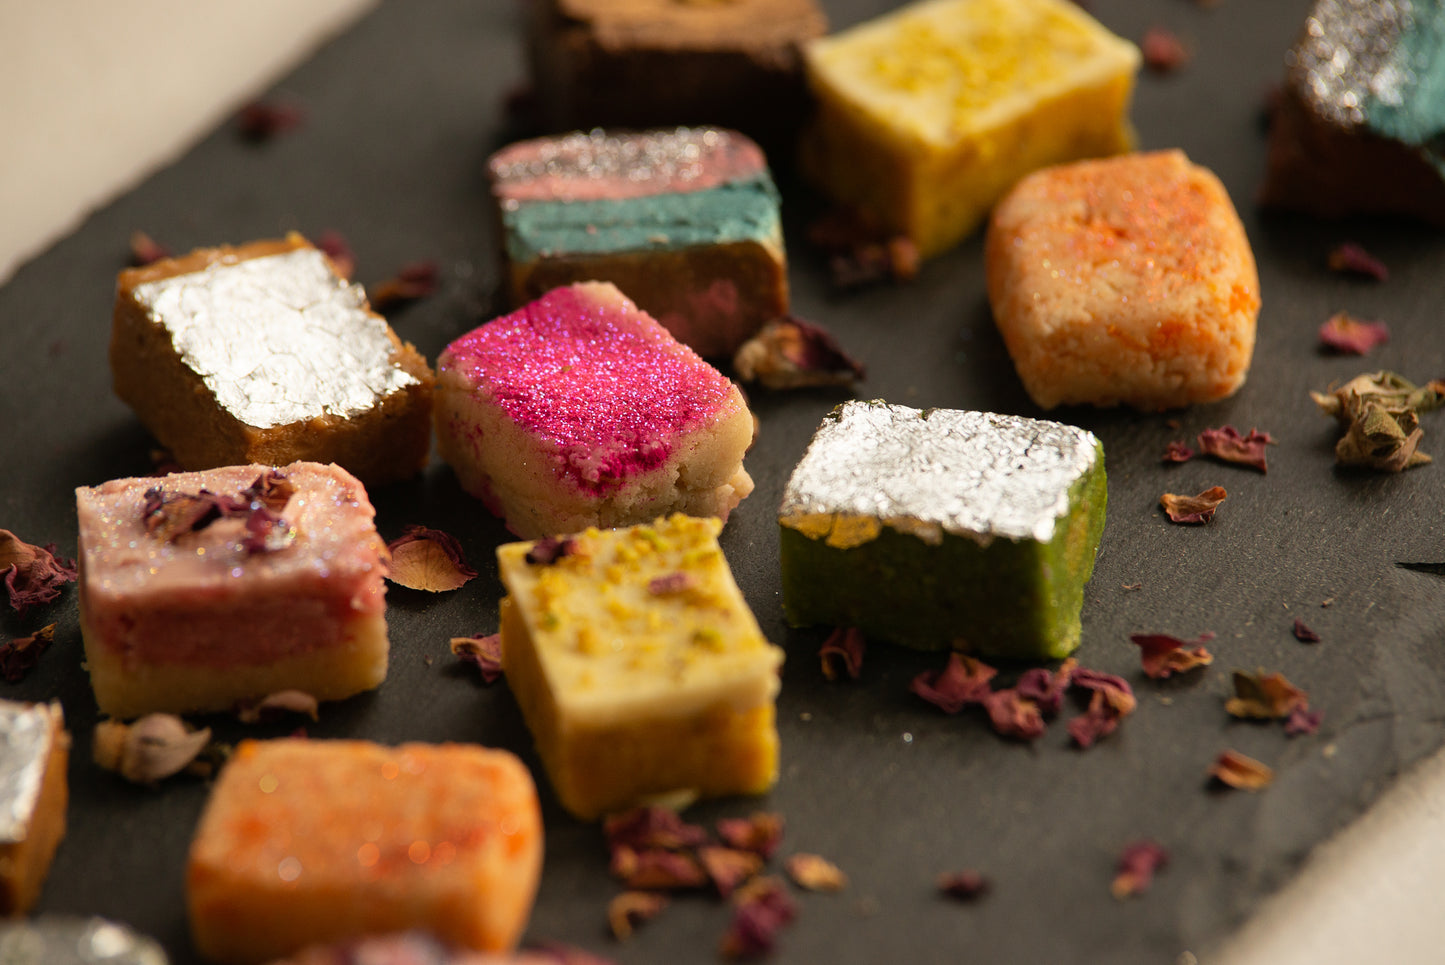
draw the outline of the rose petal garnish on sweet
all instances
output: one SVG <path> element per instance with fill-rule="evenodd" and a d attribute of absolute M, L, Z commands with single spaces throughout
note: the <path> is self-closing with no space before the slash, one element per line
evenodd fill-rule
<path fill-rule="evenodd" d="M 657 596 L 668 596 L 681 594 L 697 586 L 697 579 L 693 574 L 680 571 L 663 575 L 650 580 L 647 587 L 650 594 Z"/>
<path fill-rule="evenodd" d="M 1231 424 L 1218 428 L 1207 428 L 1198 435 L 1198 443 L 1203 453 L 1224 461 L 1251 466 L 1262 472 L 1267 472 L 1266 447 L 1274 441 L 1269 433 L 1252 428 L 1247 436 L 1242 436 Z"/>
<path fill-rule="evenodd" d="M 6 682 L 17 683 L 24 679 L 38 664 L 41 654 L 50 646 L 53 641 L 56 624 L 52 623 L 29 635 L 12 639 L 0 646 L 0 674 Z"/>
<path fill-rule="evenodd" d="M 295 492 L 295 486 L 286 475 L 274 469 L 269 469 L 257 477 L 248 488 L 239 491 L 240 498 L 250 503 L 254 509 L 257 503 L 274 512 L 282 512 Z"/>
<path fill-rule="evenodd" d="M 1310 735 L 1317 733 L 1322 723 L 1323 711 L 1310 710 L 1306 704 L 1302 704 L 1295 707 L 1285 720 L 1284 729 L 1287 735 L 1291 736 Z"/>
<path fill-rule="evenodd" d="M 965 869 L 960 871 L 940 873 L 936 880 L 938 890 L 948 897 L 961 901 L 970 902 L 980 899 L 991 889 L 991 882 L 980 872 L 970 869 Z"/>
<path fill-rule="evenodd" d="M 805 890 L 819 892 L 837 892 L 845 889 L 848 884 L 848 876 L 833 863 L 818 855 L 809 853 L 795 853 L 785 860 L 785 869 L 794 883 Z"/>
<path fill-rule="evenodd" d="M 983 702 L 995 732 L 1002 736 L 1029 741 L 1036 739 L 1044 733 L 1046 726 L 1039 706 L 1035 701 L 1022 697 L 1015 687 L 991 692 Z"/>
<path fill-rule="evenodd" d="M 1209 769 L 1209 776 L 1228 787 L 1245 790 L 1261 790 L 1272 782 L 1274 774 L 1273 770 L 1261 762 L 1231 749 L 1221 752 Z"/>
<path fill-rule="evenodd" d="M 795 316 L 769 322 L 734 354 L 733 365 L 738 378 L 745 382 L 757 381 L 767 388 L 777 390 L 826 386 L 850 386 L 865 377 L 865 367 L 845 352 L 832 334 L 820 326 Z"/>
<path fill-rule="evenodd" d="M 372 287 L 369 300 L 372 308 L 378 312 L 384 312 L 403 303 L 427 297 L 434 293 L 438 285 L 439 273 L 436 263 L 430 260 L 407 264 L 392 278 L 382 281 Z"/>
<path fill-rule="evenodd" d="M 0 529 L 0 577 L 6 588 L 10 605 L 21 616 L 31 607 L 51 602 L 60 596 L 62 586 L 77 579 L 78 570 L 74 561 L 57 555 L 55 545 L 38 546 L 27 543 L 8 530 Z"/>
<path fill-rule="evenodd" d="M 819 654 L 823 676 L 831 681 L 845 673 L 852 679 L 858 679 L 865 652 L 866 644 L 862 631 L 856 628 L 840 628 L 834 630 L 821 646 Z"/>
<path fill-rule="evenodd" d="M 690 853 L 657 848 L 639 850 L 624 846 L 613 848 L 609 871 L 630 889 L 647 890 L 671 890 L 701 888 L 710 880 L 697 858 Z"/>
<path fill-rule="evenodd" d="M 1211 664 L 1214 656 L 1202 645 L 1215 638 L 1215 633 L 1207 631 L 1194 640 L 1185 640 L 1166 634 L 1132 634 L 1130 640 L 1141 648 L 1141 663 L 1146 675 L 1154 679 L 1165 679 L 1174 674 Z"/>
<path fill-rule="evenodd" d="M 551 565 L 559 560 L 574 554 L 578 551 L 578 542 L 572 538 L 560 538 L 548 537 L 534 542 L 532 546 L 525 555 L 525 561 L 531 565 Z"/>
<path fill-rule="evenodd" d="M 1170 463 L 1183 463 L 1194 457 L 1195 452 L 1182 441 L 1171 441 L 1167 445 L 1162 461 Z"/>
<path fill-rule="evenodd" d="M 544 941 L 525 949 L 526 961 L 536 958 L 551 962 L 555 965 L 614 965 L 612 960 L 594 954 L 584 949 L 558 942 Z"/>
<path fill-rule="evenodd" d="M 316 239 L 316 247 L 326 254 L 340 276 L 349 280 L 355 272 L 356 262 L 353 250 L 344 235 L 333 229 L 327 229 Z"/>
<path fill-rule="evenodd" d="M 460 659 L 476 666 L 484 683 L 489 684 L 493 683 L 503 675 L 501 656 L 501 640 L 500 633 L 470 637 L 455 637 L 450 640 L 450 651 Z"/>
<path fill-rule="evenodd" d="M 1262 670 L 1256 674 L 1236 670 L 1233 674 L 1235 696 L 1226 702 L 1225 709 L 1232 716 L 1250 719 L 1282 719 L 1288 717 L 1297 707 L 1308 707 L 1308 696 L 1306 692 L 1294 686 L 1280 673 L 1264 674 Z"/>
<path fill-rule="evenodd" d="M 304 120 L 304 113 L 296 103 L 288 101 L 255 101 L 243 107 L 237 117 L 237 128 L 243 138 L 256 143 L 268 141 L 278 135 L 297 128 Z"/>
<path fill-rule="evenodd" d="M 702 826 L 685 822 L 675 810 L 647 805 L 608 815 L 603 821 L 603 830 L 610 848 L 624 846 L 639 850 L 654 848 L 679 850 L 696 847 L 708 842 L 708 833 Z"/>
<path fill-rule="evenodd" d="M 608 904 L 608 922 L 613 935 L 619 940 L 624 940 L 630 937 L 635 927 L 656 917 L 669 903 L 668 897 L 662 893 L 639 891 L 626 891 L 614 897 Z"/>
<path fill-rule="evenodd" d="M 1316 643 L 1321 641 L 1320 635 L 1303 622 L 1302 618 L 1297 617 L 1294 621 L 1293 628 L 1293 634 L 1299 641 L 1307 643 Z"/>
<path fill-rule="evenodd" d="M 1020 676 L 1015 688 L 1021 697 L 1033 701 L 1045 716 L 1052 716 L 1058 713 L 1061 708 L 1064 695 L 1071 683 L 1077 664 L 1073 658 L 1066 658 L 1054 672 L 1044 668 L 1032 668 L 1026 671 Z"/>
<path fill-rule="evenodd" d="M 1149 888 L 1156 872 L 1167 865 L 1169 858 L 1168 852 L 1157 842 L 1148 839 L 1134 842 L 1125 847 L 1118 860 L 1115 876 L 1111 885 L 1111 892 L 1115 898 L 1121 899 L 1140 894 Z"/>
<path fill-rule="evenodd" d="M 466 564 L 460 544 L 455 537 L 442 531 L 417 525 L 409 525 L 403 535 L 387 544 L 392 557 L 388 579 L 407 588 L 432 592 L 441 592 L 454 590 L 464 585 L 478 574 Z"/>
<path fill-rule="evenodd" d="M 317 698 L 306 692 L 294 689 L 288 689 L 273 693 L 258 699 L 243 700 L 237 704 L 236 713 L 238 719 L 241 723 L 250 724 L 277 719 L 286 713 L 307 715 L 313 721 L 319 720 L 319 704 Z"/>
<path fill-rule="evenodd" d="M 1388 280 L 1388 268 L 1383 262 L 1369 253 L 1360 244 L 1345 242 L 1333 248 L 1327 256 L 1327 266 L 1332 271 L 1351 274 L 1382 282 Z"/>
<path fill-rule="evenodd" d="M 716 826 L 718 836 L 731 847 L 752 851 L 759 854 L 765 859 L 769 859 L 781 843 L 784 827 L 784 820 L 781 814 L 766 812 L 755 812 L 747 818 L 725 818 L 717 821 Z"/>
<path fill-rule="evenodd" d="M 774 948 L 778 930 L 793 920 L 797 913 L 796 905 L 781 882 L 775 876 L 756 879 L 740 889 L 733 898 L 734 914 L 730 925 L 722 940 L 720 947 L 721 954 L 730 959 L 755 957 L 767 954 Z"/>
<path fill-rule="evenodd" d="M 1169 493 L 1163 494 L 1160 498 L 1160 503 L 1172 522 L 1183 524 L 1206 524 L 1213 516 L 1218 507 L 1227 497 L 1227 492 L 1223 487 L 1215 486 L 1195 496 L 1185 496 Z"/>
<path fill-rule="evenodd" d="M 955 652 L 950 655 L 948 665 L 941 671 L 926 671 L 916 676 L 909 687 L 913 693 L 938 707 L 948 714 L 957 714 L 968 704 L 983 703 L 992 691 L 989 681 L 998 673 L 995 669 L 972 657 Z"/>
<path fill-rule="evenodd" d="M 138 267 L 143 267 L 170 256 L 170 251 L 165 247 L 161 245 L 145 232 L 137 230 L 132 233 L 129 239 L 129 252 L 132 265 Z"/>
<path fill-rule="evenodd" d="M 1192 57 L 1181 39 L 1169 29 L 1158 25 L 1148 27 L 1140 42 L 1140 48 L 1146 67 L 1158 74 L 1169 73 L 1186 65 Z"/>
<path fill-rule="evenodd" d="M 1388 326 L 1384 322 L 1360 320 L 1344 312 L 1337 312 L 1322 324 L 1318 332 L 1319 340 L 1324 347 L 1342 354 L 1365 355 L 1378 345 L 1388 342 L 1390 337 Z"/>
<path fill-rule="evenodd" d="M 698 858 L 721 898 L 726 899 L 738 888 L 761 871 L 765 865 L 762 856 L 752 851 L 714 845 L 705 845 L 696 850 Z"/>
<path fill-rule="evenodd" d="M 130 724 L 114 721 L 102 721 L 95 726 L 93 755 L 96 764 L 134 783 L 153 784 L 188 767 L 206 747 L 210 740 L 210 729 L 191 731 L 181 719 L 173 715 L 156 713 L 144 716 Z"/>

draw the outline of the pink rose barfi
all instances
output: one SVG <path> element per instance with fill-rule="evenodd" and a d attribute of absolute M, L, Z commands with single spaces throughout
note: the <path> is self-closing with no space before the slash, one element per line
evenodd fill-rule
<path fill-rule="evenodd" d="M 374 510 L 360 481 L 338 466 L 299 462 L 278 468 L 250 465 L 155 477 L 121 479 L 78 489 L 80 619 L 87 663 L 99 710 L 120 719 L 156 712 L 228 712 L 240 701 L 294 688 L 323 700 L 340 699 L 378 686 L 386 676 L 388 653 L 384 577 L 389 556 L 373 525 Z"/>
<path fill-rule="evenodd" d="M 587 282 L 560 288 L 455 340 L 440 356 L 435 414 L 440 453 L 454 469 L 462 487 L 483 501 L 517 535 L 528 538 L 647 522 L 672 512 L 723 518 L 754 488 L 741 460 L 753 437 L 753 418 L 738 388 L 637 307 L 611 283 Z"/>

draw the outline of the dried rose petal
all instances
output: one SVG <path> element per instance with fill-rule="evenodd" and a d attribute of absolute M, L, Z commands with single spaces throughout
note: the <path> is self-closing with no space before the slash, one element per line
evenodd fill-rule
<path fill-rule="evenodd" d="M 23 615 L 30 607 L 48 603 L 58 598 L 64 585 L 77 579 L 78 570 L 74 561 L 55 555 L 56 547 L 53 543 L 42 547 L 27 543 L 8 530 L 0 528 L 0 576 L 6 588 L 10 605 L 18 614 Z"/>
<path fill-rule="evenodd" d="M 1216 759 L 1209 769 L 1209 776 L 1223 784 L 1235 789 L 1252 790 L 1261 790 L 1273 781 L 1274 771 L 1262 762 L 1232 750 L 1224 750 Z"/>
<path fill-rule="evenodd" d="M 265 142 L 280 134 L 296 128 L 304 121 L 304 113 L 297 104 L 287 101 L 255 101 L 243 107 L 237 117 L 238 131 L 244 139 L 257 143 Z"/>
<path fill-rule="evenodd" d="M 101 767 L 118 773 L 127 780 L 137 783 L 152 784 L 186 769 L 206 747 L 212 734 L 208 728 L 192 732 L 179 717 L 167 714 L 149 714 L 128 725 L 117 721 L 103 721 L 97 724 L 94 733 L 94 761 Z"/>
<path fill-rule="evenodd" d="M 129 241 L 129 248 L 131 263 L 137 267 L 145 266 L 171 256 L 171 252 L 144 232 L 138 230 L 131 233 Z"/>
<path fill-rule="evenodd" d="M 777 931 L 796 917 L 797 907 L 780 881 L 772 877 L 757 879 L 738 891 L 734 899 L 735 909 L 731 923 L 721 942 L 720 951 L 727 958 L 745 958 L 765 955 L 773 949 Z"/>
<path fill-rule="evenodd" d="M 320 235 L 315 244 L 330 260 L 337 273 L 343 278 L 350 279 L 355 272 L 356 260 L 354 252 L 345 236 L 338 231 L 329 229 Z"/>
<path fill-rule="evenodd" d="M 845 889 L 848 884 L 848 876 L 833 863 L 818 855 L 809 853 L 798 853 L 789 856 L 784 863 L 787 873 L 798 886 L 810 891 L 836 892 Z"/>
<path fill-rule="evenodd" d="M 1342 354 L 1365 355 L 1378 345 L 1388 342 L 1390 337 L 1388 326 L 1384 322 L 1360 320 L 1344 312 L 1337 312 L 1321 325 L 1318 332 L 1319 340 L 1324 347 Z"/>
<path fill-rule="evenodd" d="M 406 526 L 402 536 L 387 544 L 392 557 L 388 579 L 404 587 L 432 592 L 440 592 L 458 589 L 478 574 L 466 564 L 460 544 L 455 537 L 442 531 L 417 525 Z"/>
<path fill-rule="evenodd" d="M 1190 53 L 1180 38 L 1169 29 L 1158 25 L 1148 27 L 1140 43 L 1140 47 L 1145 65 L 1151 70 L 1161 74 L 1171 72 L 1187 64 L 1191 57 Z"/>
<path fill-rule="evenodd" d="M 1110 703 L 1104 691 L 1095 691 L 1092 696 L 1087 710 L 1069 721 L 1067 729 L 1076 746 L 1083 750 L 1089 749 L 1093 744 L 1116 731 L 1124 714 Z"/>
<path fill-rule="evenodd" d="M 1043 734 L 1046 726 L 1039 706 L 1035 701 L 1022 697 L 1015 687 L 991 692 L 983 702 L 995 732 L 1002 736 L 1025 740 L 1035 740 Z"/>
<path fill-rule="evenodd" d="M 1226 702 L 1225 709 L 1231 716 L 1253 719 L 1280 719 L 1288 717 L 1296 708 L 1309 705 L 1307 693 L 1291 684 L 1281 673 L 1265 674 L 1261 671 L 1258 675 L 1235 670 L 1233 680 L 1236 696 Z"/>
<path fill-rule="evenodd" d="M 936 880 L 938 889 L 947 896 L 961 901 L 972 902 L 984 896 L 991 888 L 991 882 L 978 871 L 969 869 L 959 871 L 941 873 Z"/>
<path fill-rule="evenodd" d="M 477 667 L 483 682 L 487 684 L 493 683 L 503 675 L 501 656 L 501 634 L 497 634 L 450 638 L 450 651 L 464 661 L 472 663 Z"/>
<path fill-rule="evenodd" d="M 548 537 L 535 542 L 532 547 L 525 555 L 525 561 L 532 565 L 550 565 L 577 552 L 579 543 L 573 538 L 558 538 Z"/>
<path fill-rule="evenodd" d="M 784 828 L 784 819 L 780 814 L 767 812 L 755 812 L 747 818 L 721 818 L 716 825 L 718 835 L 724 842 L 733 847 L 758 853 L 765 859 L 770 859 L 781 842 Z"/>
<path fill-rule="evenodd" d="M 8 683 L 19 683 L 36 666 L 42 653 L 50 646 L 53 641 L 56 624 L 52 622 L 29 636 L 15 638 L 0 646 L 0 674 Z"/>
<path fill-rule="evenodd" d="M 1196 639 L 1188 641 L 1167 634 L 1132 634 L 1130 640 L 1141 648 L 1142 667 L 1146 675 L 1154 679 L 1165 679 L 1175 673 L 1180 673 L 1213 663 L 1213 655 L 1202 645 L 1215 637 L 1215 633 L 1206 631 Z"/>
<path fill-rule="evenodd" d="M 713 845 L 698 848 L 697 856 L 721 898 L 727 899 L 739 887 L 761 871 L 765 861 L 757 852 Z"/>
<path fill-rule="evenodd" d="M 840 628 L 834 630 L 821 646 L 819 653 L 823 676 L 830 681 L 837 679 L 844 672 L 852 679 L 858 679 L 865 652 L 866 642 L 861 630 L 854 628 Z"/>
<path fill-rule="evenodd" d="M 1077 664 L 1073 658 L 1067 658 L 1052 672 L 1044 668 L 1032 668 L 1024 672 L 1020 677 L 1015 688 L 1021 697 L 1035 702 L 1044 715 L 1053 716 L 1061 709 L 1064 695 L 1071 683 Z"/>
<path fill-rule="evenodd" d="M 1115 877 L 1110 888 L 1115 898 L 1121 899 L 1140 894 L 1149 888 L 1156 872 L 1167 865 L 1169 858 L 1168 852 L 1157 842 L 1148 839 L 1134 842 L 1125 847 L 1119 858 Z"/>
<path fill-rule="evenodd" d="M 904 235 L 890 235 L 871 225 L 857 212 L 843 207 L 830 211 L 809 225 L 807 235 L 809 242 L 830 252 L 829 262 L 833 283 L 840 288 L 854 288 L 887 280 L 908 281 L 917 277 L 921 259 L 916 244 Z"/>
<path fill-rule="evenodd" d="M 696 587 L 698 582 L 693 574 L 679 571 L 651 579 L 648 585 L 648 593 L 657 596 L 664 596 L 681 594 Z"/>
<path fill-rule="evenodd" d="M 984 702 L 992 691 L 989 682 L 997 673 L 995 669 L 974 658 L 955 652 L 950 655 L 949 664 L 941 671 L 927 671 L 916 676 L 909 687 L 913 693 L 938 707 L 948 714 L 958 714 L 965 705 Z"/>
<path fill-rule="evenodd" d="M 609 815 L 604 819 L 603 828 L 609 847 L 628 847 L 638 850 L 654 848 L 677 850 L 696 847 L 707 842 L 709 833 L 702 826 L 685 822 L 675 810 L 648 805 Z"/>
<path fill-rule="evenodd" d="M 1071 685 L 1096 693 L 1102 693 L 1107 704 L 1121 715 L 1126 716 L 1134 711 L 1137 703 L 1131 687 L 1128 682 L 1119 676 L 1084 668 L 1079 668 L 1072 674 Z"/>
<path fill-rule="evenodd" d="M 535 958 L 550 962 L 554 965 L 614 965 L 612 960 L 596 955 L 584 949 L 557 942 L 540 942 L 523 953 L 523 960 L 530 965 Z"/>
<path fill-rule="evenodd" d="M 1323 720 L 1323 712 L 1310 710 L 1306 704 L 1300 704 L 1291 711 L 1285 722 L 1284 729 L 1288 736 L 1312 735 L 1318 732 Z"/>
<path fill-rule="evenodd" d="M 666 890 L 699 888 L 708 884 L 709 879 L 698 859 L 689 853 L 657 848 L 650 848 L 639 850 L 624 846 L 613 848 L 610 872 L 630 889 L 653 890 Z"/>
<path fill-rule="evenodd" d="M 1182 441 L 1172 441 L 1167 444 L 1166 451 L 1161 461 L 1172 463 L 1182 463 L 1194 458 L 1195 452 Z"/>
<path fill-rule="evenodd" d="M 317 698 L 301 690 L 289 689 L 276 692 L 259 699 L 243 700 L 236 705 L 236 714 L 239 721 L 244 724 L 251 724 L 278 719 L 283 713 L 303 714 L 308 716 L 314 721 L 319 720 L 319 704 Z"/>
<path fill-rule="evenodd" d="M 244 526 L 246 534 L 240 541 L 240 545 L 250 553 L 256 553 L 276 551 L 284 548 L 293 539 L 293 533 L 288 523 L 281 517 L 263 505 L 255 505 L 246 516 Z"/>
<path fill-rule="evenodd" d="M 1356 243 L 1344 242 L 1332 249 L 1327 256 L 1328 267 L 1332 271 L 1352 274 L 1382 282 L 1388 280 L 1389 273 L 1387 266 Z"/>
<path fill-rule="evenodd" d="M 1160 503 L 1172 522 L 1183 524 L 1206 524 L 1213 516 L 1218 507 L 1227 497 L 1227 492 L 1223 487 L 1215 486 L 1193 497 L 1166 493 L 1160 497 Z"/>
<path fill-rule="evenodd" d="M 750 382 L 755 381 L 772 390 L 826 386 L 851 386 L 865 377 L 865 367 L 845 352 L 832 334 L 820 326 L 792 316 L 769 323 L 737 350 L 732 361 L 739 381 Z"/>
<path fill-rule="evenodd" d="M 669 903 L 667 896 L 655 892 L 627 891 L 614 897 L 608 905 L 608 922 L 614 937 L 621 941 L 630 937 L 635 927 L 656 917 Z"/>
<path fill-rule="evenodd" d="M 370 304 L 375 311 L 384 312 L 405 302 L 421 299 L 434 293 L 438 285 L 439 271 L 435 262 L 424 261 L 406 264 L 395 277 L 383 281 L 371 287 Z"/>
<path fill-rule="evenodd" d="M 250 486 L 240 492 L 240 497 L 252 504 L 253 509 L 257 503 L 274 512 L 282 512 L 296 491 L 294 483 L 290 482 L 286 475 L 274 469 L 269 469 L 257 477 Z"/>
<path fill-rule="evenodd" d="M 1231 424 L 1220 428 L 1207 428 L 1198 436 L 1198 443 L 1203 453 L 1227 462 L 1247 465 L 1267 473 L 1266 447 L 1274 441 L 1269 433 L 1252 428 L 1247 436 L 1242 436 Z"/>
<path fill-rule="evenodd" d="M 1320 635 L 1303 622 L 1302 618 L 1297 617 L 1294 621 L 1293 628 L 1293 634 L 1299 641 L 1307 643 L 1316 643 L 1321 641 Z"/>

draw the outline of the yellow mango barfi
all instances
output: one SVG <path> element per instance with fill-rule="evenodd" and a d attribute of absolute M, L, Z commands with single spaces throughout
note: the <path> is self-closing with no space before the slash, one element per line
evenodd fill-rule
<path fill-rule="evenodd" d="M 390 931 L 422 930 L 459 947 L 489 952 L 512 949 L 527 923 L 540 874 L 543 832 L 535 788 L 526 767 L 511 753 L 469 745 L 404 744 L 394 749 L 365 741 L 283 740 L 242 742 L 217 780 L 191 845 L 187 877 L 187 899 L 194 943 L 205 959 L 226 965 L 252 965 L 289 955 L 311 945 Z"/>
<path fill-rule="evenodd" d="M 764 792 L 776 779 L 778 754 L 774 709 L 782 651 L 767 641 L 742 597 L 717 541 L 721 521 L 675 515 L 650 524 L 609 531 L 590 529 L 574 537 L 504 545 L 497 550 L 501 577 L 509 594 L 502 602 L 503 666 L 560 802 L 585 821 L 655 797 L 702 797 Z"/>
<path fill-rule="evenodd" d="M 1141 54 L 1132 44 L 1110 33 L 1068 0 L 926 0 L 814 43 L 805 50 L 809 82 L 820 104 L 817 119 L 805 137 L 801 158 L 806 174 L 838 202 L 855 208 L 878 228 L 909 237 L 924 256 L 935 255 L 961 240 L 981 222 L 994 202 L 1023 175 L 1049 164 L 1128 151 L 1133 140 L 1126 115 Z"/>

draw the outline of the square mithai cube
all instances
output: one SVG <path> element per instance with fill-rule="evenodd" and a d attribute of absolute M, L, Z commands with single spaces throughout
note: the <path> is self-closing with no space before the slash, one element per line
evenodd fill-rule
<path fill-rule="evenodd" d="M 373 525 L 374 510 L 361 483 L 339 467 L 299 462 L 276 469 L 258 465 L 114 481 L 78 489 L 80 620 L 87 664 L 99 710 L 120 719 L 156 712 L 230 712 L 239 701 L 289 689 L 301 690 L 323 700 L 338 699 L 378 686 L 386 676 L 388 652 L 384 580 L 388 554 Z"/>
<path fill-rule="evenodd" d="M 302 460 L 338 463 L 371 485 L 408 477 L 422 470 L 429 455 L 432 372 L 413 346 L 402 343 L 383 318 L 369 310 L 363 290 L 340 276 L 324 253 L 294 234 L 283 240 L 207 249 L 119 273 L 110 354 L 115 391 L 184 469 L 197 470 L 254 462 L 272 465 Z"/>
<path fill-rule="evenodd" d="M 242 742 L 216 782 L 191 844 L 187 873 L 187 901 L 195 947 L 207 960 L 229 965 L 269 962 L 310 945 L 387 932 L 419 930 L 466 949 L 505 951 L 517 942 L 529 917 L 541 869 L 543 830 L 535 787 L 525 766 L 511 753 L 471 745 L 410 743 L 393 748 L 363 741 L 282 740 Z"/>
<path fill-rule="evenodd" d="M 1008 415 L 941 409 L 919 410 L 877 401 L 846 403 L 827 415 L 787 485 L 779 513 L 784 613 L 793 626 L 824 624 L 860 628 L 867 636 L 921 649 L 955 648 L 982 655 L 1039 659 L 1064 657 L 1080 644 L 1082 600 L 1104 524 L 1107 494 L 1102 446 L 1091 433 L 1071 426 Z"/>
<path fill-rule="evenodd" d="M 713 128 L 680 128 L 638 133 L 609 133 L 601 130 L 518 142 L 496 153 L 489 162 L 492 191 L 499 207 L 512 304 L 519 306 L 561 285 L 590 280 L 611 281 L 680 340 L 705 357 L 730 356 L 764 324 L 788 313 L 789 297 L 778 197 L 761 150 L 752 141 L 735 132 Z"/>
<path fill-rule="evenodd" d="M 0 915 L 17 916 L 27 913 L 38 898 L 56 850 L 65 833 L 68 796 L 67 766 L 70 741 L 59 702 L 29 704 L 0 700 L 0 826 Z"/>
<path fill-rule="evenodd" d="M 501 578 L 508 592 L 502 603 L 501 631 L 504 668 L 560 802 L 583 820 L 662 796 L 673 800 L 767 791 L 777 776 L 778 746 L 773 709 L 783 652 L 767 642 L 739 591 L 716 540 L 721 522 L 675 515 L 651 524 L 610 531 L 591 529 L 566 539 L 504 545 L 497 550 Z"/>
<path fill-rule="evenodd" d="M 451 343 L 439 357 L 436 408 L 438 447 L 464 489 L 483 500 L 519 537 L 530 538 L 644 522 L 673 511 L 724 518 L 754 487 L 741 462 L 754 434 L 752 416 L 737 386 L 683 345 L 609 283 L 586 283 L 559 288 L 513 313 L 487 323 Z"/>
<path fill-rule="evenodd" d="M 1111 34 L 1069 0 L 925 0 L 810 45 L 806 52 L 808 76 L 821 108 L 801 148 L 804 170 L 833 200 L 852 207 L 878 227 L 910 237 L 926 257 L 956 244 L 981 222 L 994 202 L 1022 175 L 1048 164 L 1127 151 L 1132 141 L 1127 112 L 1140 56 L 1135 46 Z"/>
<path fill-rule="evenodd" d="M 1129 405 L 1147 411 L 1226 398 L 1243 384 L 1251 361 L 1260 302 L 1258 274 L 1247 236 L 1224 187 L 1210 171 L 1191 164 L 1181 151 L 1166 151 L 1058 166 L 1028 176 L 994 209 L 986 244 L 987 284 L 995 321 L 1029 396 L 1044 409 L 1060 404 Z"/>

